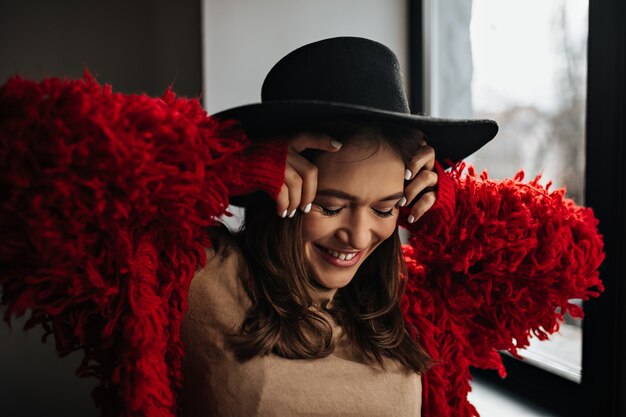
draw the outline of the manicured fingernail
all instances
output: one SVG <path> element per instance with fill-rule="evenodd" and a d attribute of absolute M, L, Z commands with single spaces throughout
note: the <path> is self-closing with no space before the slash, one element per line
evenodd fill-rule
<path fill-rule="evenodd" d="M 309 213 L 312 207 L 312 203 L 310 203 L 306 205 L 303 211 L 305 213 Z"/>
<path fill-rule="evenodd" d="M 332 146 L 336 149 L 340 149 L 342 146 L 342 142 L 340 142 L 334 139 L 333 138 L 330 142 L 331 146 Z"/>
<path fill-rule="evenodd" d="M 405 170 L 405 175 L 404 179 L 407 180 L 409 180 L 411 178 L 412 174 L 412 172 L 408 169 Z"/>
<path fill-rule="evenodd" d="M 285 209 L 281 215 L 282 218 L 285 218 L 287 215 L 288 211 Z"/>
<path fill-rule="evenodd" d="M 289 218 L 293 218 L 293 217 L 295 214 L 297 210 L 298 209 L 294 209 L 289 215 Z"/>
<path fill-rule="evenodd" d="M 415 217 L 413 215 L 409 215 L 408 220 L 407 218 L 408 223 L 413 223 L 415 221 Z"/>
<path fill-rule="evenodd" d="M 407 201 L 407 199 L 403 196 L 399 203 L 400 208 L 401 207 L 405 205 Z"/>

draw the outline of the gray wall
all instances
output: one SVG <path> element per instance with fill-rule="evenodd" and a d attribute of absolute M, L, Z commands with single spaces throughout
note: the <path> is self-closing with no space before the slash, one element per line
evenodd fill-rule
<path fill-rule="evenodd" d="M 81 77 L 86 67 L 102 82 L 110 83 L 115 91 L 131 93 L 145 92 L 151 95 L 160 95 L 173 82 L 175 92 L 187 96 L 198 96 L 202 93 L 201 79 L 201 0 L 168 1 L 164 0 L 101 1 L 85 0 L 53 1 L 15 0 L 0 0 L 0 83 L 4 83 L 10 75 L 18 73 L 25 77 L 39 79 L 46 76 Z M 31 416 L 97 416 L 98 411 L 92 403 L 90 393 L 95 384 L 93 379 L 78 379 L 74 374 L 83 355 L 78 352 L 61 359 L 57 358 L 52 337 L 43 345 L 40 340 L 44 330 L 37 328 L 24 333 L 21 329 L 25 320 L 21 319 L 13 322 L 12 332 L 4 322 L 0 322 L 0 415 L 8 417 Z"/>
<path fill-rule="evenodd" d="M 101 81 L 112 84 L 114 91 L 133 93 L 145 92 L 151 95 L 160 95 L 172 82 L 178 94 L 192 96 L 201 94 L 201 9 L 200 0 L 134 0 L 130 1 L 116 0 L 99 1 L 91 0 L 63 0 L 59 1 L 29 0 L 0 0 L 0 82 L 4 82 L 10 75 L 17 73 L 30 78 L 39 79 L 46 76 L 81 77 L 86 67 Z"/>

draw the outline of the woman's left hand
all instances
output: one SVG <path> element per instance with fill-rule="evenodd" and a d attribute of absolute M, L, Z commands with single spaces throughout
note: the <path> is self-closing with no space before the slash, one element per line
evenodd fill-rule
<path fill-rule="evenodd" d="M 407 220 L 409 224 L 418 220 L 426 211 L 432 207 L 436 199 L 435 188 L 438 180 L 438 176 L 434 170 L 435 162 L 435 153 L 434 148 L 422 141 L 422 145 L 418 150 L 409 163 L 405 172 L 405 180 L 411 181 L 405 187 L 403 201 L 402 199 L 399 206 L 405 206 L 413 204 Z"/>

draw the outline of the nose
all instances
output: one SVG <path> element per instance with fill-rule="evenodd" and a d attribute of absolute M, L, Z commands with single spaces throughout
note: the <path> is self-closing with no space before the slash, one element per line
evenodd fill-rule
<path fill-rule="evenodd" d="M 356 250 L 362 250 L 370 245 L 374 237 L 372 220 L 368 218 L 367 209 L 356 209 L 358 210 L 353 210 L 349 217 L 347 216 L 345 223 L 338 231 L 339 239 L 347 246 Z"/>

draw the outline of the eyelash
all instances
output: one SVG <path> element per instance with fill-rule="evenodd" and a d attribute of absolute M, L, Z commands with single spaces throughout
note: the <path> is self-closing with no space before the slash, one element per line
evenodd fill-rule
<path fill-rule="evenodd" d="M 331 210 L 324 207 L 320 205 L 319 207 L 320 207 L 324 215 L 331 217 L 339 214 L 343 208 L 340 208 L 336 210 Z M 392 216 L 393 214 L 393 208 L 386 212 L 382 212 L 378 210 L 373 209 L 373 210 L 376 214 L 377 215 L 382 218 L 386 218 Z"/>
<path fill-rule="evenodd" d="M 393 214 L 393 208 L 386 212 L 377 211 L 379 210 L 374 210 L 378 216 L 384 218 L 391 217 Z"/>

